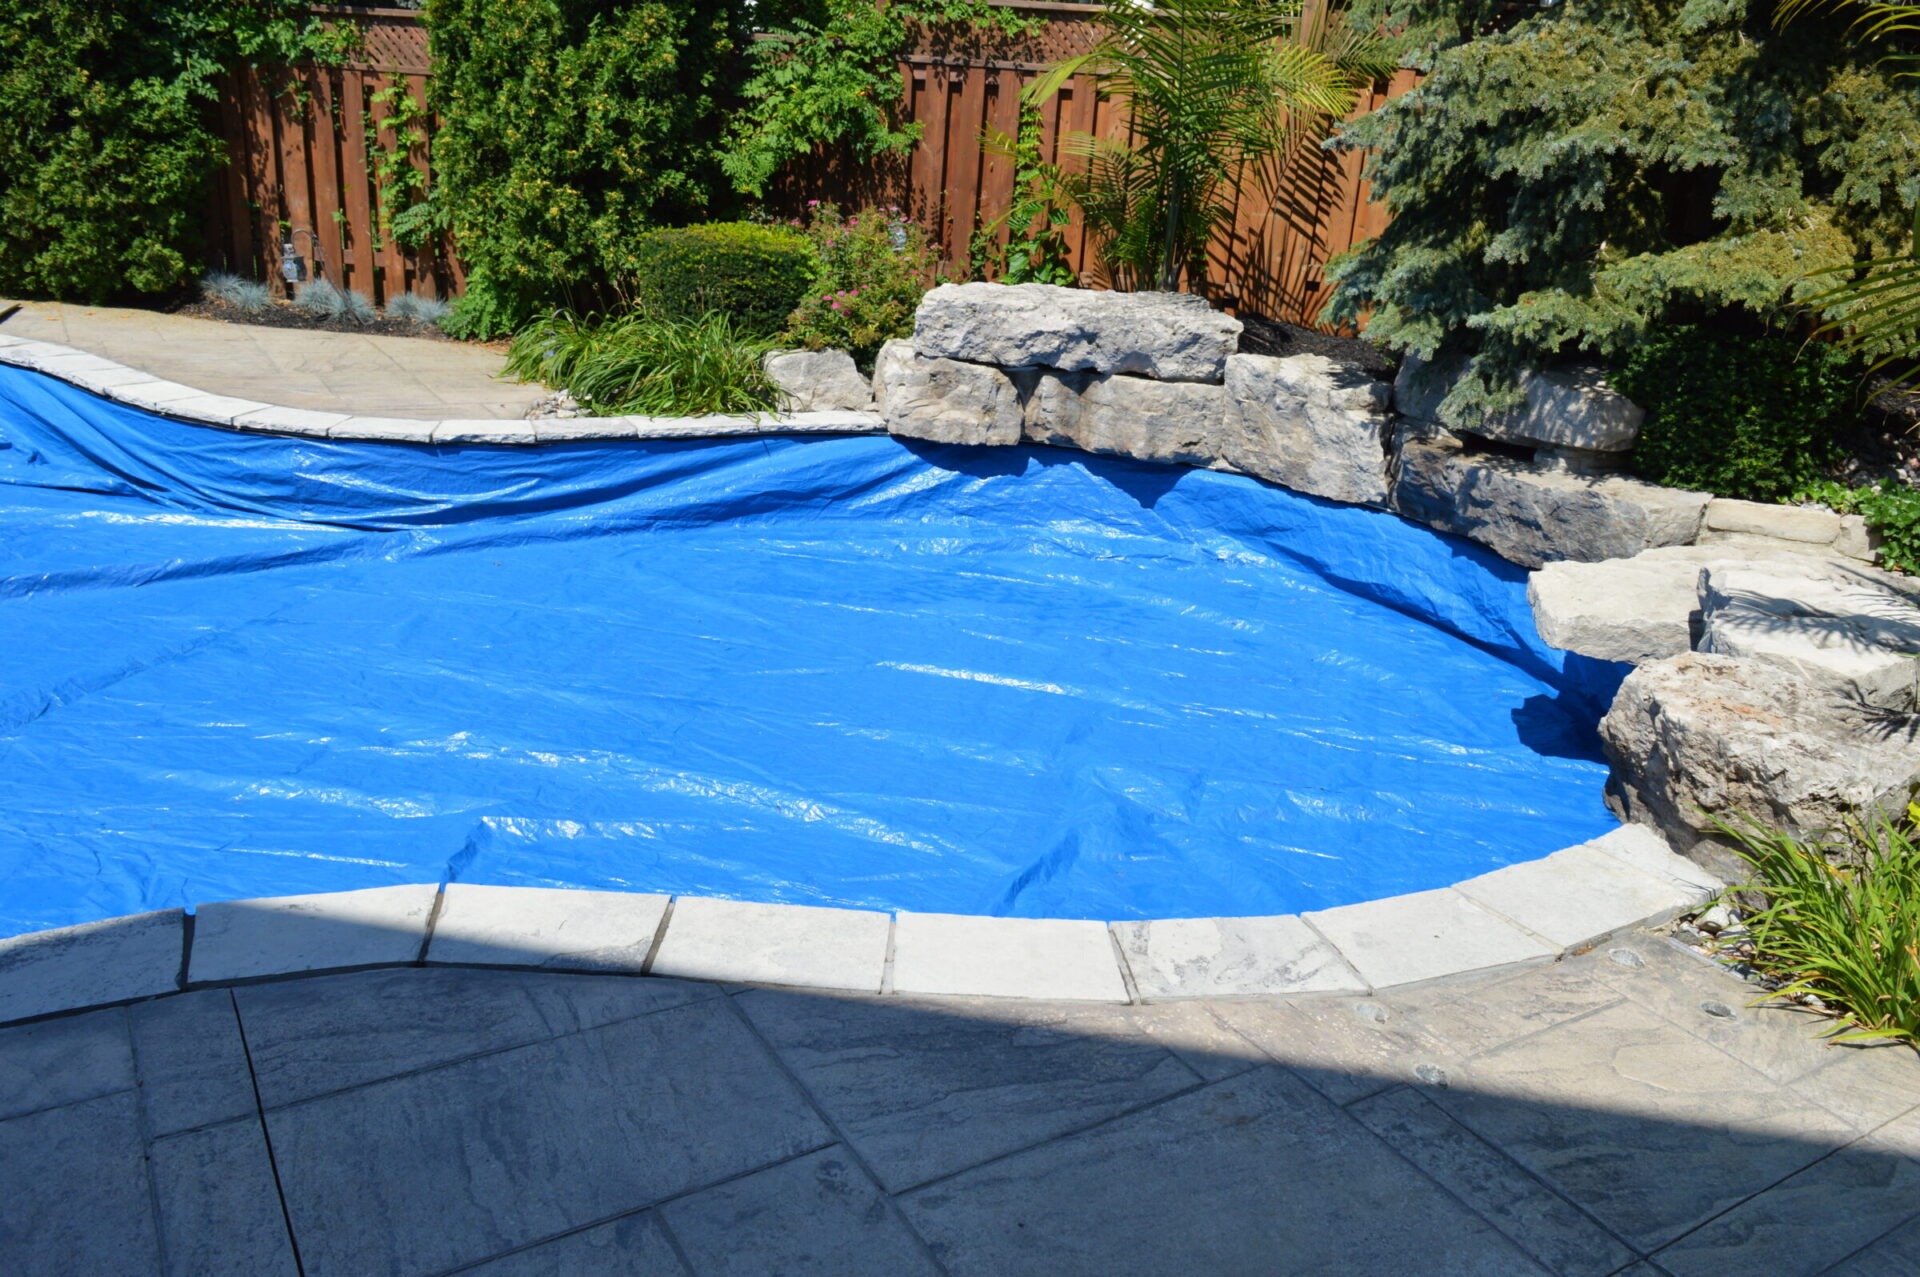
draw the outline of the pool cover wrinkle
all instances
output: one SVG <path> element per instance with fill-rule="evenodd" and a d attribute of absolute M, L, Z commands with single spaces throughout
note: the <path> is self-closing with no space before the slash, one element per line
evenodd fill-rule
<path fill-rule="evenodd" d="M 29 371 L 0 367 L 0 936 L 217 900 L 444 881 L 614 889 L 879 909 L 1105 920 L 1294 913 L 1442 886 L 1606 832 L 1593 721 L 1621 672 L 1549 650 L 1534 633 L 1521 572 L 1488 554 L 1379 512 L 1332 505 L 1233 476 L 1041 449 L 977 451 L 872 437 L 586 442 L 527 448 L 313 441 L 195 427 L 108 402 Z"/>

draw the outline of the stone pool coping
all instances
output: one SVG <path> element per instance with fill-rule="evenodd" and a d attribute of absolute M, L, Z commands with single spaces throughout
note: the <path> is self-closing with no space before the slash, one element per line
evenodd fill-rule
<path fill-rule="evenodd" d="M 886 434 L 884 419 L 876 412 L 832 411 L 680 417 L 621 416 L 562 419 L 425 419 L 373 417 L 279 406 L 259 401 L 210 393 L 68 346 L 0 333 L 0 363 L 39 372 L 115 402 L 183 422 L 245 433 L 343 441 L 371 441 L 433 445 L 533 446 L 571 441 L 717 438 L 771 434 Z"/>
<path fill-rule="evenodd" d="M 0 940 L 0 1025 L 131 1002 L 184 990 L 323 972 L 417 965 L 475 966 L 630 975 L 900 996 L 973 996 L 1116 1003 L 1371 992 L 1498 967 L 1551 962 L 1626 931 L 1664 921 L 1715 896 L 1725 885 L 1641 826 L 1625 826 L 1589 842 L 1438 889 L 1298 915 L 1112 922 L 1010 918 L 753 903 L 703 897 L 540 888 L 421 884 L 203 905 L 192 918 L 178 909 L 147 913 Z"/>
<path fill-rule="evenodd" d="M 1119 1003 L 1181 999 L 1368 992 L 1496 967 L 1552 960 L 1703 903 L 1724 885 L 1643 826 L 1625 826 L 1595 840 L 1443 888 L 1299 915 L 1112 922 L 885 912 L 636 893 L 432 884 L 204 905 L 193 918 L 175 909 L 0 940 L 0 1025 L 128 1002 L 187 989 L 326 971 L 417 965 L 471 965 L 638 975 L 908 996 L 980 996 Z M 880 434 L 887 428 L 877 412 L 811 412 L 687 418 L 619 417 L 532 421 L 377 418 L 290 408 L 208 393 L 70 347 L 0 333 L 0 363 L 37 371 L 108 399 L 184 422 L 262 435 L 432 444 L 536 445 L 574 440 L 704 438 L 783 433 Z"/>

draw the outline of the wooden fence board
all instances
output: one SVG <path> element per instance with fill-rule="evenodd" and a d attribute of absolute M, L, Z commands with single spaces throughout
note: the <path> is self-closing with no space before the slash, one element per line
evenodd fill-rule
<path fill-rule="evenodd" d="M 305 76 L 310 102 L 306 113 L 312 182 L 314 227 L 335 280 L 343 290 L 357 286 L 350 276 L 343 232 L 345 209 L 341 182 L 340 127 L 335 111 L 334 71 L 318 67 Z"/>
<path fill-rule="evenodd" d="M 396 144 L 382 128 L 393 112 L 382 94 L 402 85 L 424 104 L 430 72 L 424 26 L 413 11 L 322 9 L 318 12 L 364 23 L 368 32 L 365 52 L 342 69 L 295 72 L 311 96 L 305 110 L 286 91 L 286 73 L 244 68 L 233 73 L 217 109 L 230 160 L 211 203 L 211 251 L 231 270 L 275 278 L 283 220 L 318 233 L 330 275 L 382 302 L 405 291 L 447 296 L 464 287 L 464 272 L 451 245 L 442 242 L 413 253 L 380 233 L 389 218 L 369 154 Z M 798 213 L 809 198 L 834 199 L 846 207 L 898 204 L 930 230 L 951 266 L 964 268 L 975 227 L 1002 215 L 1014 197 L 1014 162 L 982 148 L 987 129 L 1016 134 L 1020 91 L 1046 64 L 1090 47 L 1097 36 L 1098 7 L 1022 2 L 1017 6 L 1045 18 L 1043 29 L 1023 42 L 928 37 L 901 55 L 905 118 L 923 126 L 923 141 L 904 162 L 861 165 L 827 155 L 794 167 L 769 198 L 772 208 Z M 1325 260 L 1382 230 L 1387 211 L 1371 201 L 1359 157 L 1309 149 L 1295 158 L 1274 191 L 1244 198 L 1210 250 L 1210 292 L 1225 305 L 1312 324 L 1326 300 Z M 1089 77 L 1076 77 L 1042 109 L 1042 156 L 1061 163 L 1071 134 L 1124 139 L 1130 129 L 1125 103 L 1102 98 Z M 1104 283 L 1095 245 L 1076 211 L 1066 232 L 1071 264 L 1090 285 Z M 1367 110 L 1413 86 L 1414 73 L 1404 71 L 1361 103 Z M 409 161 L 426 174 L 430 157 L 421 152 Z"/>
<path fill-rule="evenodd" d="M 343 158 L 343 197 L 346 216 L 344 227 L 350 260 L 352 285 L 371 297 L 377 293 L 377 240 L 372 197 L 372 181 L 365 158 L 368 154 L 365 117 L 369 84 L 368 72 L 350 66 L 341 72 L 341 90 L 338 104 Z"/>

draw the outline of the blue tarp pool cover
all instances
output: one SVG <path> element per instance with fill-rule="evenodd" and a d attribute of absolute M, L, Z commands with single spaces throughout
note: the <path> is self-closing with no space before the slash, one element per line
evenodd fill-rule
<path fill-rule="evenodd" d="M 1622 673 L 1546 649 L 1533 630 L 1520 571 L 1473 547 L 1378 512 L 1329 505 L 1238 477 L 1046 450 L 921 447 L 882 437 L 439 448 L 262 438 L 170 422 L 16 369 L 0 374 L 0 935 L 224 899 L 446 880 L 699 894 L 874 908 L 1101 919 L 1286 913 L 1435 887 L 1605 832 L 1595 713 Z"/>

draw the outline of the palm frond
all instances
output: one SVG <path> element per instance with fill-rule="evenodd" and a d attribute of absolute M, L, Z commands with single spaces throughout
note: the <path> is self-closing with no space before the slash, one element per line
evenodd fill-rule
<path fill-rule="evenodd" d="M 1086 166 L 1073 188 L 1088 224 L 1102 240 L 1102 255 L 1113 276 L 1167 289 L 1203 274 L 1207 242 L 1250 185 L 1270 186 L 1305 132 L 1349 111 L 1360 88 L 1385 69 L 1380 42 L 1317 9 L 1309 14 L 1298 0 L 1165 0 L 1153 6 L 1115 5 L 1103 16 L 1108 32 L 1094 51 L 1054 67 L 1027 91 L 1035 104 L 1059 92 L 1074 75 L 1092 75 L 1103 94 L 1127 102 L 1131 139 L 1125 144 L 1080 144 Z"/>

